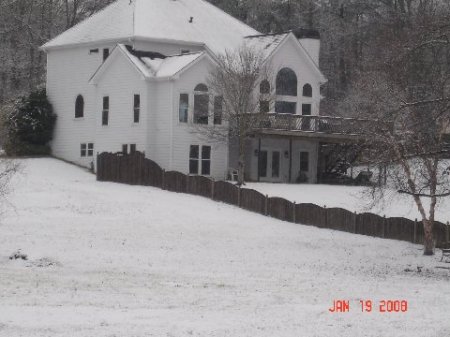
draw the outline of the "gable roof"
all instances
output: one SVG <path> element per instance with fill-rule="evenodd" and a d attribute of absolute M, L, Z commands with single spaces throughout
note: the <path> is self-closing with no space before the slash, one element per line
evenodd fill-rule
<path fill-rule="evenodd" d="M 159 53 L 133 51 L 131 47 L 119 44 L 112 52 L 108 59 L 102 64 L 89 81 L 91 83 L 97 83 L 103 74 L 113 61 L 113 59 L 119 55 L 125 57 L 142 76 L 147 79 L 169 79 L 181 74 L 181 73 L 189 68 L 208 54 L 205 52 L 199 52 L 179 55 L 165 56 Z"/>
<path fill-rule="evenodd" d="M 117 0 L 117 1 L 45 44 L 42 49 L 47 49 L 87 43 L 124 40 L 128 39 L 182 42 L 205 45 L 215 53 L 219 53 L 236 48 L 241 44 L 245 36 L 259 34 L 259 32 L 241 22 L 204 0 Z"/>

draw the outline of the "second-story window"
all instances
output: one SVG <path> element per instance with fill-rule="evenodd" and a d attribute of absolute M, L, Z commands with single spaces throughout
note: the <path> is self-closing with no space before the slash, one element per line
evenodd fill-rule
<path fill-rule="evenodd" d="M 82 95 L 78 95 L 76 99 L 75 106 L 75 118 L 83 118 L 84 116 L 84 99 Z"/>
<path fill-rule="evenodd" d="M 103 51 L 103 61 L 107 61 L 105 60 L 109 57 L 110 53 L 109 48 L 104 48 Z"/>
<path fill-rule="evenodd" d="M 136 94 L 138 95 L 134 95 L 134 110 L 133 108 L 134 114 L 134 123 L 139 123 L 140 121 L 140 105 L 141 107 L 140 99 L 140 95 Z"/>
<path fill-rule="evenodd" d="M 276 80 L 276 91 L 277 99 L 275 105 L 275 110 L 277 113 L 294 114 L 296 113 L 297 101 L 297 77 L 295 73 L 292 69 L 288 68 L 284 68 L 279 71 Z"/>
<path fill-rule="evenodd" d="M 204 84 L 200 84 L 195 87 L 194 94 L 194 123 L 199 124 L 208 124 L 209 110 L 209 102 L 208 87 Z"/>
<path fill-rule="evenodd" d="M 179 122 L 182 123 L 187 123 L 188 121 L 189 100 L 189 95 L 184 93 L 182 93 L 181 95 L 180 93 L 179 104 Z"/>
<path fill-rule="evenodd" d="M 109 96 L 105 96 L 104 98 L 103 96 L 103 101 L 102 118 L 102 125 L 107 126 L 109 123 Z"/>
<path fill-rule="evenodd" d="M 223 97 L 221 96 L 216 96 L 214 99 L 214 125 L 220 125 L 222 124 L 223 114 Z"/>

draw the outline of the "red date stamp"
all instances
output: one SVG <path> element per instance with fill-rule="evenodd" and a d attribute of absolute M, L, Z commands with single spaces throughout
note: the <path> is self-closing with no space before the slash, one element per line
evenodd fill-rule
<path fill-rule="evenodd" d="M 360 311 L 364 313 L 378 312 L 381 313 L 404 313 L 408 312 L 408 300 L 382 300 L 378 301 L 368 300 L 361 300 L 351 305 L 351 302 L 348 300 L 334 300 L 331 307 L 327 310 L 331 313 L 346 313 L 350 312 L 351 308 L 355 307 Z"/>

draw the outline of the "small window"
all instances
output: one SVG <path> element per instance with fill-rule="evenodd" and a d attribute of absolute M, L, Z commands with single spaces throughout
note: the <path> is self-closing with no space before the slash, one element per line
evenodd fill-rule
<path fill-rule="evenodd" d="M 102 119 L 102 125 L 107 126 L 109 123 L 109 96 L 105 96 L 104 98 L 103 96 L 103 102 Z"/>
<path fill-rule="evenodd" d="M 296 103 L 294 102 L 290 102 L 280 101 L 275 103 L 275 111 L 276 113 L 289 114 L 296 114 Z"/>
<path fill-rule="evenodd" d="M 128 144 L 123 144 L 122 147 L 122 154 L 128 154 Z"/>
<path fill-rule="evenodd" d="M 187 123 L 188 121 L 189 100 L 189 95 L 187 94 L 180 94 L 179 103 L 179 122 L 183 123 Z"/>
<path fill-rule="evenodd" d="M 270 110 L 270 105 L 269 101 L 261 100 L 260 103 L 260 113 L 268 113 Z"/>
<path fill-rule="evenodd" d="M 189 173 L 194 175 L 198 174 L 199 170 L 199 146 L 197 145 L 191 145 L 190 147 Z"/>
<path fill-rule="evenodd" d="M 308 172 L 309 170 L 309 152 L 300 152 L 300 171 L 303 172 Z"/>
<path fill-rule="evenodd" d="M 302 115 L 311 115 L 312 109 L 312 108 L 311 104 L 302 104 Z"/>
<path fill-rule="evenodd" d="M 87 150 L 87 156 L 89 157 L 93 157 L 94 153 L 94 144 L 92 143 L 88 143 Z"/>
<path fill-rule="evenodd" d="M 103 48 L 103 61 L 106 61 L 107 57 L 108 58 L 110 54 L 109 48 L 105 48 L 104 50 Z"/>
<path fill-rule="evenodd" d="M 90 49 L 89 54 L 98 54 L 99 53 L 99 49 L 97 48 L 95 49 Z"/>
<path fill-rule="evenodd" d="M 83 118 L 84 116 L 84 99 L 82 95 L 78 95 L 76 99 L 75 106 L 75 118 Z"/>
<path fill-rule="evenodd" d="M 139 123 L 140 119 L 140 95 L 136 94 L 138 95 L 134 95 L 134 123 Z"/>
<path fill-rule="evenodd" d="M 190 52 L 190 50 L 188 49 L 181 49 L 181 54 L 189 54 Z"/>
<path fill-rule="evenodd" d="M 80 153 L 81 157 L 86 157 L 87 155 L 87 145 L 86 143 L 82 143 L 80 146 Z"/>
<path fill-rule="evenodd" d="M 202 146 L 202 170 L 201 174 L 209 176 L 211 171 L 211 147 L 209 146 Z"/>
<path fill-rule="evenodd" d="M 194 123 L 199 124 L 203 124 L 208 125 L 209 105 L 208 87 L 204 84 L 200 84 L 195 87 L 194 98 Z"/>
<path fill-rule="evenodd" d="M 222 124 L 223 114 L 223 97 L 221 96 L 216 96 L 214 100 L 214 125 L 220 125 Z"/>
<path fill-rule="evenodd" d="M 130 154 L 132 154 L 136 153 L 137 149 L 136 144 L 130 144 Z"/>
<path fill-rule="evenodd" d="M 312 97 L 312 86 L 309 84 L 305 84 L 303 88 L 303 96 L 306 97 Z"/>

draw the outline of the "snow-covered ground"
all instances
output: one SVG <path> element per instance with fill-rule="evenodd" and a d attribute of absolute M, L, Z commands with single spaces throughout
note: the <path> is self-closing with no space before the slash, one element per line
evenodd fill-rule
<path fill-rule="evenodd" d="M 9 198 L 14 208 L 7 206 L 0 223 L 0 337 L 68 336 L 95 337 L 179 336 L 298 337 L 365 336 L 450 337 L 450 270 L 434 268 L 449 265 L 439 262 L 440 256 L 424 257 L 420 246 L 401 242 L 372 238 L 282 222 L 198 197 L 167 192 L 151 188 L 96 182 L 94 176 L 76 167 L 51 159 L 23 160 L 23 173 L 14 180 L 14 192 Z M 384 300 L 407 300 L 409 305 L 407 313 L 380 313 L 376 307 L 372 313 L 361 313 L 359 299 Z M 330 313 L 328 309 L 334 299 L 350 300 L 350 313 Z M 8 260 L 9 255 L 19 249 L 28 256 L 28 261 Z"/>
<path fill-rule="evenodd" d="M 387 192 L 385 198 L 374 206 L 370 188 L 365 187 L 351 186 L 318 185 L 304 184 L 281 184 L 259 183 L 249 183 L 244 187 L 253 189 L 272 197 L 281 197 L 294 202 L 301 203 L 313 203 L 321 206 L 332 207 L 340 207 L 357 213 L 370 212 L 383 216 L 394 217 L 403 217 L 411 219 L 422 219 L 416 205 L 411 196 L 401 195 L 393 190 Z M 450 197 L 440 198 L 437 208 L 436 220 L 446 223 L 450 220 Z M 425 200 L 423 201 L 427 206 L 429 201 Z"/>

